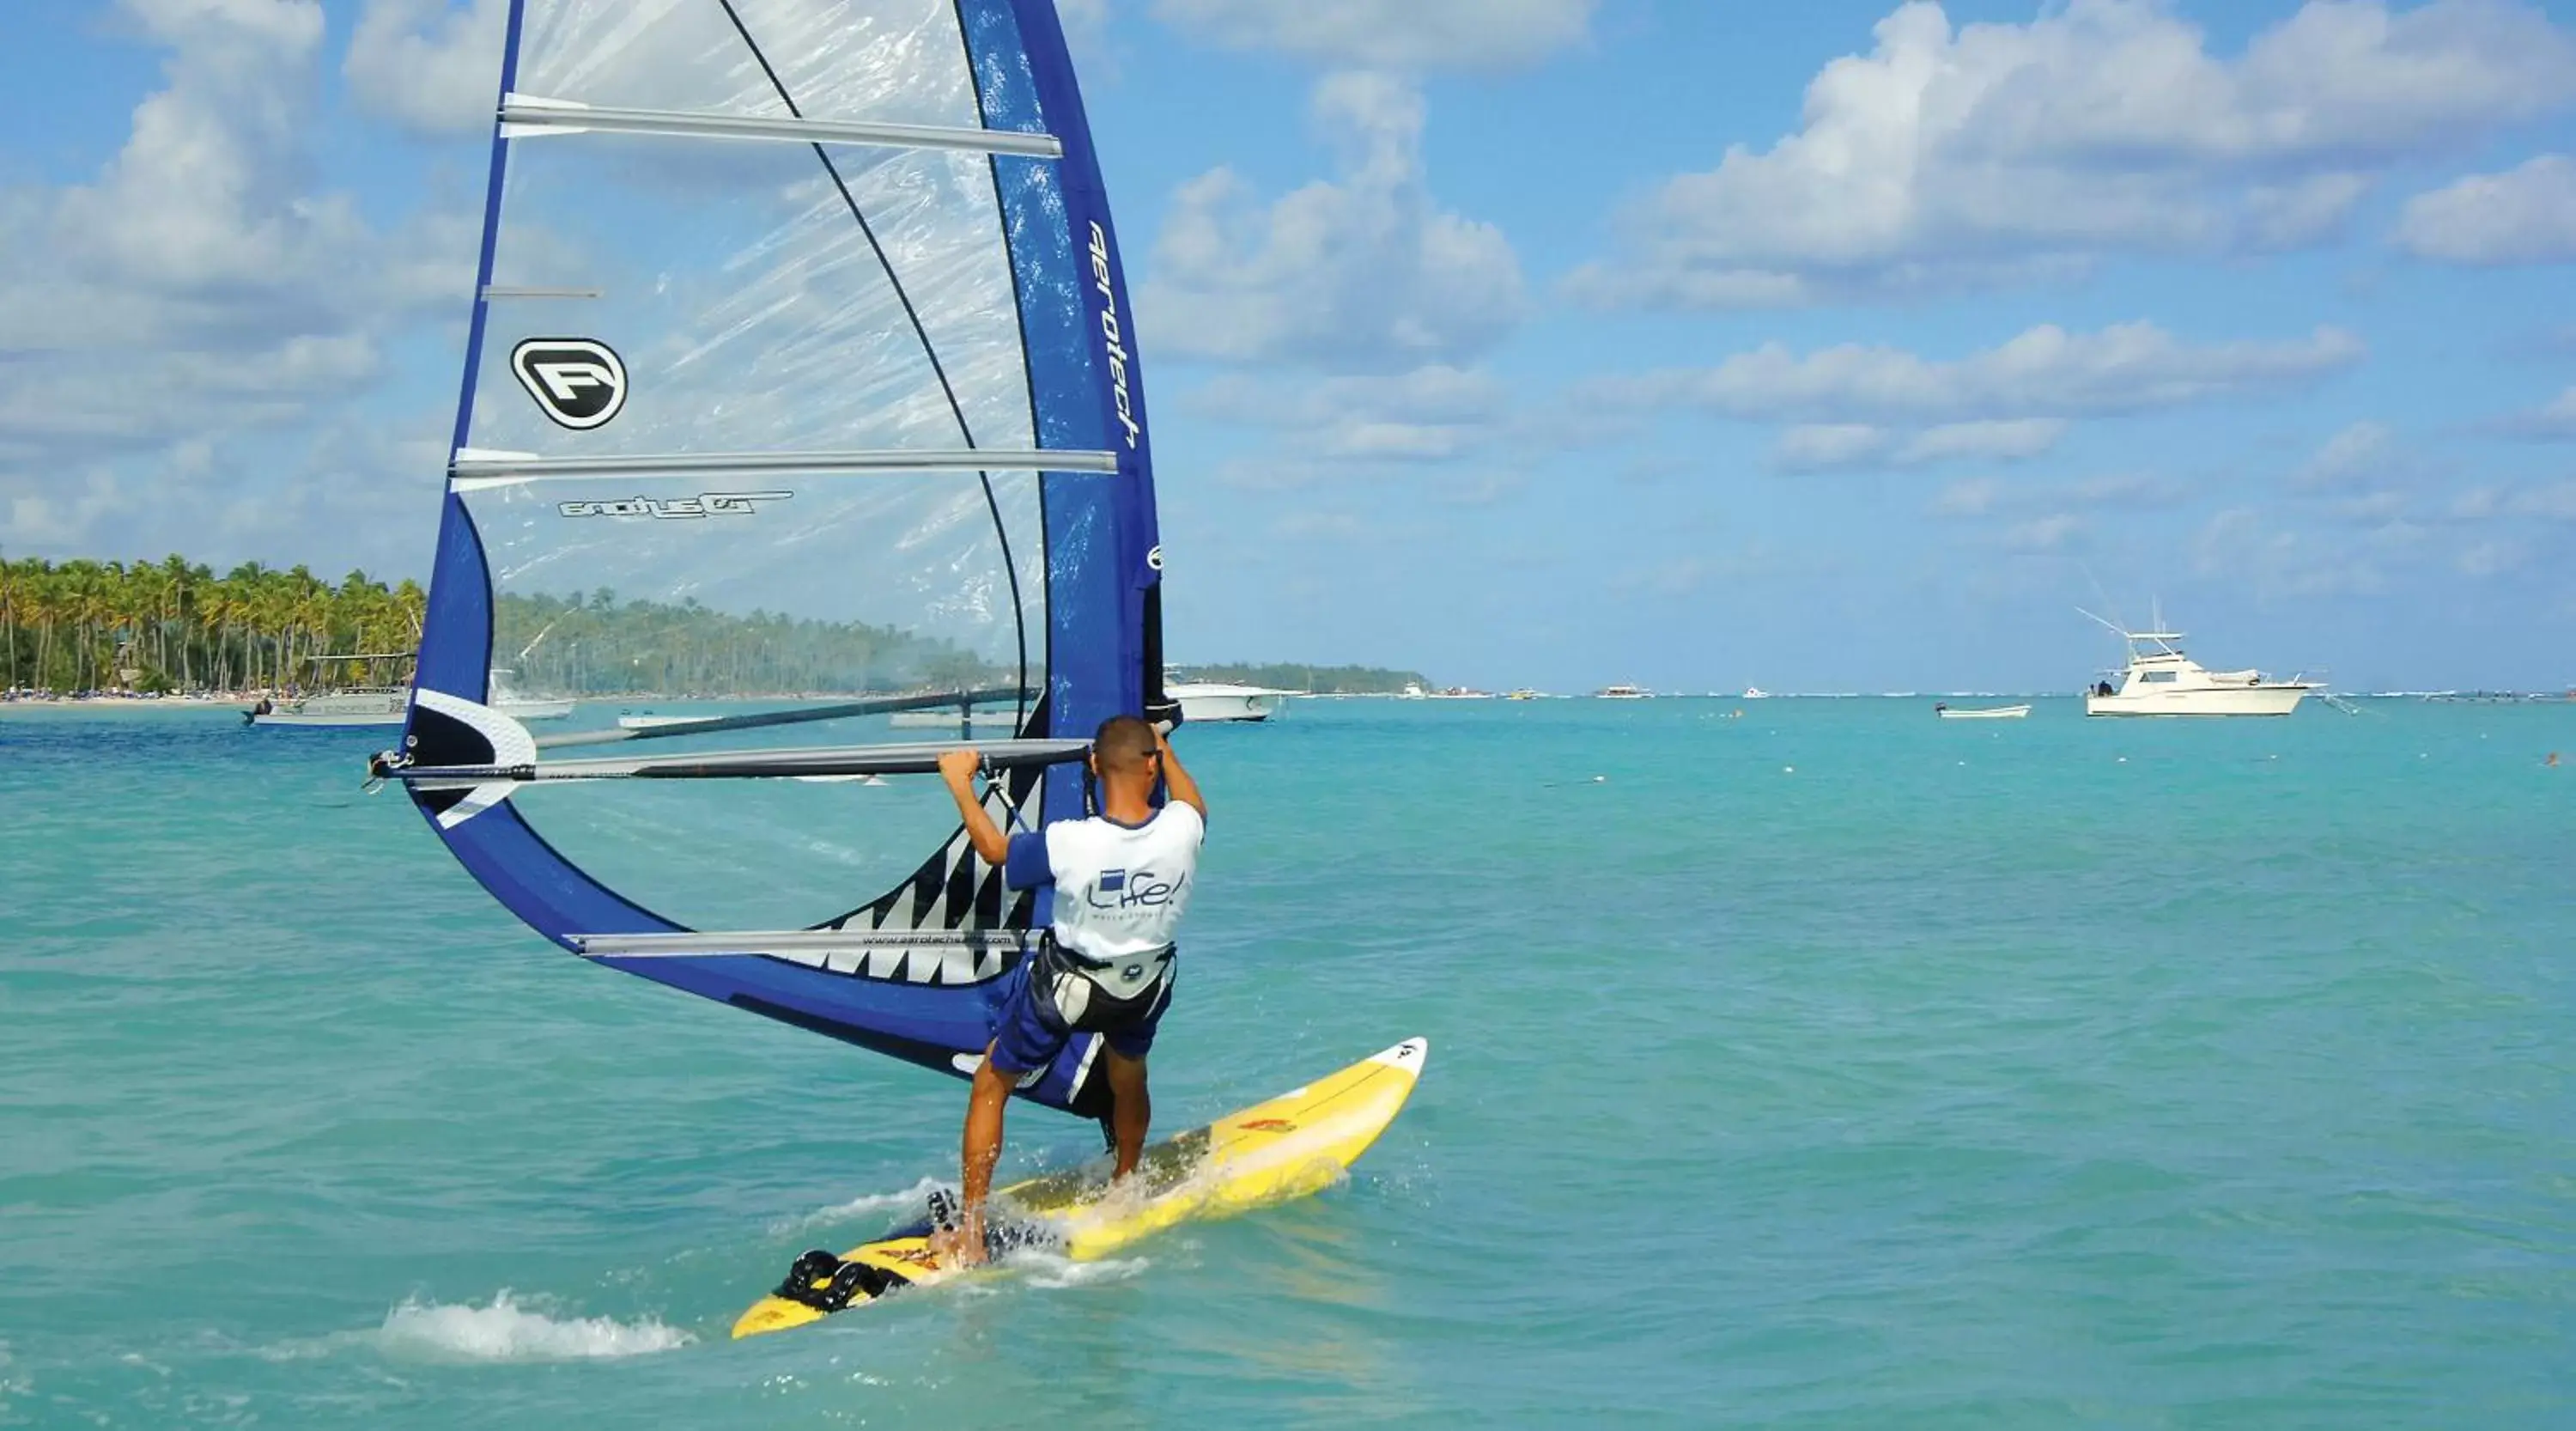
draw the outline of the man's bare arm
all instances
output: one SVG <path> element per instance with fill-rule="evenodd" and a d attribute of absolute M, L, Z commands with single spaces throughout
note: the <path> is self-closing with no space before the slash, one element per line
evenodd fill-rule
<path fill-rule="evenodd" d="M 1156 734 L 1163 772 L 1170 797 L 1192 806 L 1198 813 L 1203 824 L 1208 820 L 1207 804 L 1194 779 L 1182 764 L 1164 732 L 1158 728 Z"/>
<path fill-rule="evenodd" d="M 1009 840 L 993 821 L 973 787 L 974 778 L 981 768 L 982 756 L 972 748 L 944 752 L 939 759 L 940 773 L 957 805 L 968 837 L 979 856 L 989 865 L 1000 866 L 1007 861 Z"/>

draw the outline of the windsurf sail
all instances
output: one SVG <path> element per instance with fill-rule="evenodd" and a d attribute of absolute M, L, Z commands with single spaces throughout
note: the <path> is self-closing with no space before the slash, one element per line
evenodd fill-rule
<path fill-rule="evenodd" d="M 894 712 L 978 707 L 1012 713 L 1011 738 L 986 741 L 989 810 L 1024 829 L 1084 808 L 1081 743 L 1110 714 L 1170 711 L 1161 691 L 1158 541 L 1144 394 L 1119 250 L 1065 40 L 1052 0 L 512 0 L 508 14 L 478 278 L 417 681 L 401 748 L 380 758 L 469 872 L 530 927 L 594 961 L 940 1071 L 970 1074 L 985 1043 L 991 986 L 1028 949 L 1038 910 L 972 852 L 931 769 L 938 749 L 893 734 Z M 529 683 L 583 699 L 594 726 L 537 737 L 492 707 L 496 651 Z M 1081 1113 L 1106 1105 L 1085 1036 L 1023 1093 Z M 614 724 L 617 700 L 688 703 L 677 716 Z"/>

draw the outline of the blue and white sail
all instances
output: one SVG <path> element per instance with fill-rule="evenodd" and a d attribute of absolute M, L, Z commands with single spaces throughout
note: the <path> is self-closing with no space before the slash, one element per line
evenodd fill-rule
<path fill-rule="evenodd" d="M 495 897 L 548 938 L 595 961 L 936 1069 L 967 1073 L 984 1044 L 990 986 L 1026 949 L 1037 911 L 970 850 L 930 769 L 938 748 L 894 737 L 893 711 L 1002 709 L 1017 720 L 1012 738 L 981 742 L 997 778 L 987 807 L 1026 828 L 1083 809 L 1080 743 L 1106 716 L 1160 706 L 1159 552 L 1143 388 L 1119 250 L 1064 38 L 1051 0 L 514 0 L 509 13 L 480 268 L 419 673 L 403 744 L 379 768 L 403 781 L 454 854 Z M 491 708 L 495 665 L 591 707 L 576 729 L 536 736 Z M 1087 1036 L 1026 1092 L 1063 1108 L 1100 1107 Z M 692 718 L 612 724 L 606 710 L 648 699 Z"/>

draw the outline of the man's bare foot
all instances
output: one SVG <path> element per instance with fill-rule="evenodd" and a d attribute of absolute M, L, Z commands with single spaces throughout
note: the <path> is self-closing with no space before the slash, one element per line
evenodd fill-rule
<path fill-rule="evenodd" d="M 928 1240 L 930 1248 L 945 1262 L 958 1267 L 974 1267 L 986 1262 L 986 1252 L 979 1218 L 967 1219 L 966 1226 L 935 1229 Z"/>

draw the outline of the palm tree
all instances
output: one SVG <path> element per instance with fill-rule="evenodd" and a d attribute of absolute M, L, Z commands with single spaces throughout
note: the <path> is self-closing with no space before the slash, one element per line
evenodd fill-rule
<path fill-rule="evenodd" d="M 0 668 L 0 690 L 14 690 L 18 684 L 18 625 L 22 618 L 20 607 L 28 582 L 26 564 L 22 561 L 14 566 L 0 554 L 0 629 L 6 629 L 7 665 Z"/>

